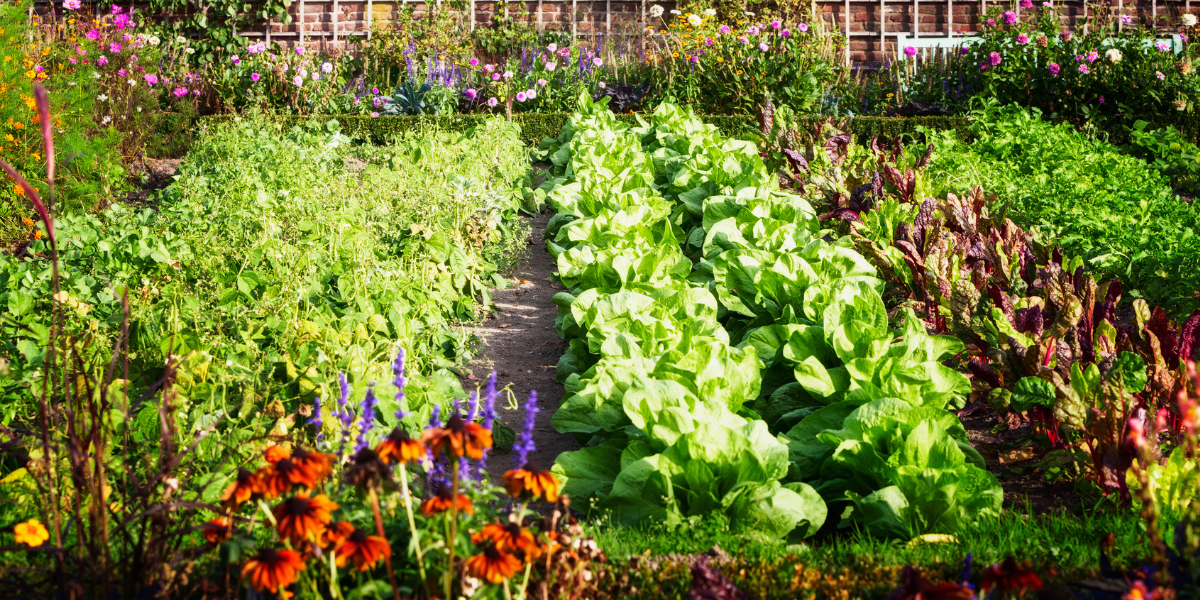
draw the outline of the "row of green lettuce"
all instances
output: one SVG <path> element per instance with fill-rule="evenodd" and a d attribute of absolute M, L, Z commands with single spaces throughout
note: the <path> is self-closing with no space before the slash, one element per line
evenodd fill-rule
<path fill-rule="evenodd" d="M 546 228 L 565 291 L 554 298 L 560 312 L 556 327 L 570 345 L 557 370 L 568 392 L 552 423 L 558 431 L 574 434 L 585 448 L 561 455 L 555 467 L 568 492 L 627 523 L 649 520 L 674 522 L 722 511 L 733 527 L 800 539 L 824 525 L 859 526 L 879 535 L 907 537 L 925 533 L 953 533 L 968 525 L 974 516 L 999 511 L 1003 494 L 950 408 L 960 406 L 971 389 L 967 378 L 940 363 L 963 348 L 954 338 L 926 335 L 924 324 L 908 311 L 890 319 L 880 294 L 884 286 L 872 265 L 845 240 L 828 241 L 811 206 L 800 197 L 780 191 L 753 144 L 727 138 L 689 112 L 664 104 L 634 127 L 618 122 L 604 105 L 585 98 L 558 138 L 544 140 L 540 152 L 554 164 L 553 175 L 539 189 L 557 213 Z"/>

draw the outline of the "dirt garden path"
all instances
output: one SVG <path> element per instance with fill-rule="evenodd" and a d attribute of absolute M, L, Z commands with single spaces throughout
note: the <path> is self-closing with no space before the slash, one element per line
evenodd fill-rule
<path fill-rule="evenodd" d="M 534 435 L 537 451 L 530 455 L 533 462 L 543 468 L 550 468 L 560 453 L 580 448 L 573 436 L 557 433 L 550 425 L 551 418 L 558 408 L 564 392 L 555 375 L 555 366 L 565 347 L 554 328 L 557 309 L 550 299 L 563 288 L 549 280 L 556 268 L 555 262 L 545 248 L 543 233 L 550 216 L 545 214 L 527 221 L 532 229 L 529 240 L 529 260 L 512 275 L 513 288 L 492 291 L 496 310 L 474 330 L 483 341 L 480 354 L 469 364 L 469 376 L 465 386 L 468 390 L 483 384 L 492 370 L 498 373 L 497 387 L 511 390 L 517 405 L 511 408 L 508 393 L 502 393 L 497 405 L 498 416 L 520 434 L 525 418 L 524 405 L 532 389 L 537 391 L 539 408 Z M 501 483 L 503 473 L 514 467 L 514 453 L 495 453 L 487 462 L 492 482 Z"/>

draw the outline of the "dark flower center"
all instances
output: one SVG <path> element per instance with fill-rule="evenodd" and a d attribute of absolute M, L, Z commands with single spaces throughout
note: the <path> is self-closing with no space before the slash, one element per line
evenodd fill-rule
<path fill-rule="evenodd" d="M 367 541 L 367 534 L 361 530 L 356 530 L 349 536 L 349 540 L 357 544 L 361 544 Z"/>
<path fill-rule="evenodd" d="M 454 433 L 461 434 L 466 432 L 466 421 L 456 414 L 447 421 L 446 426 L 447 429 Z"/>
<path fill-rule="evenodd" d="M 288 513 L 296 515 L 302 514 L 308 511 L 310 503 L 308 499 L 295 497 L 286 500 L 285 505 Z"/>

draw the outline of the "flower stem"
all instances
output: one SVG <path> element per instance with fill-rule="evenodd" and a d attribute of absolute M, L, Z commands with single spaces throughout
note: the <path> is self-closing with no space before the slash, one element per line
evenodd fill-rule
<path fill-rule="evenodd" d="M 378 498 L 374 483 L 368 486 L 369 497 L 372 508 L 377 531 L 377 535 L 386 540 Z M 396 581 L 392 564 L 390 559 L 390 555 L 384 555 L 384 557 L 388 572 L 389 580 L 393 593 L 394 600 L 400 600 L 399 590 Z"/>
<path fill-rule="evenodd" d="M 400 463 L 399 467 L 402 493 L 409 526 L 411 531 L 416 554 L 419 573 L 422 583 L 428 592 L 428 584 L 423 557 L 423 550 L 421 546 L 419 532 L 416 526 L 412 504 L 412 500 L 407 481 L 407 473 L 404 463 Z M 427 593 L 427 597 L 432 597 L 432 593 Z"/>
<path fill-rule="evenodd" d="M 448 540 L 449 558 L 444 580 L 444 590 L 446 598 L 451 598 L 452 578 L 455 569 L 454 564 L 457 529 L 457 500 L 459 493 L 460 476 L 459 467 L 459 461 L 451 459 L 452 489 L 451 494 L 453 499 L 450 508 L 450 519 Z"/>

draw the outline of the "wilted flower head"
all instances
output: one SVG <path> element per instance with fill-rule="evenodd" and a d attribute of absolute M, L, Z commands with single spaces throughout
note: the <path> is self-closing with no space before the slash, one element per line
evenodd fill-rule
<path fill-rule="evenodd" d="M 1120 50 L 1115 48 L 1111 48 L 1105 52 L 1105 57 L 1107 61 L 1113 64 L 1119 63 L 1122 60 L 1123 56 Z"/>
<path fill-rule="evenodd" d="M 1048 46 L 1048 40 L 1047 36 L 1043 35 L 1039 35 L 1036 41 L 1037 45 L 1044 48 Z"/>
<path fill-rule="evenodd" d="M 1069 31 L 1063 30 L 1065 31 L 1060 32 L 1059 37 L 1063 42 L 1069 42 L 1072 38 L 1072 33 Z"/>

